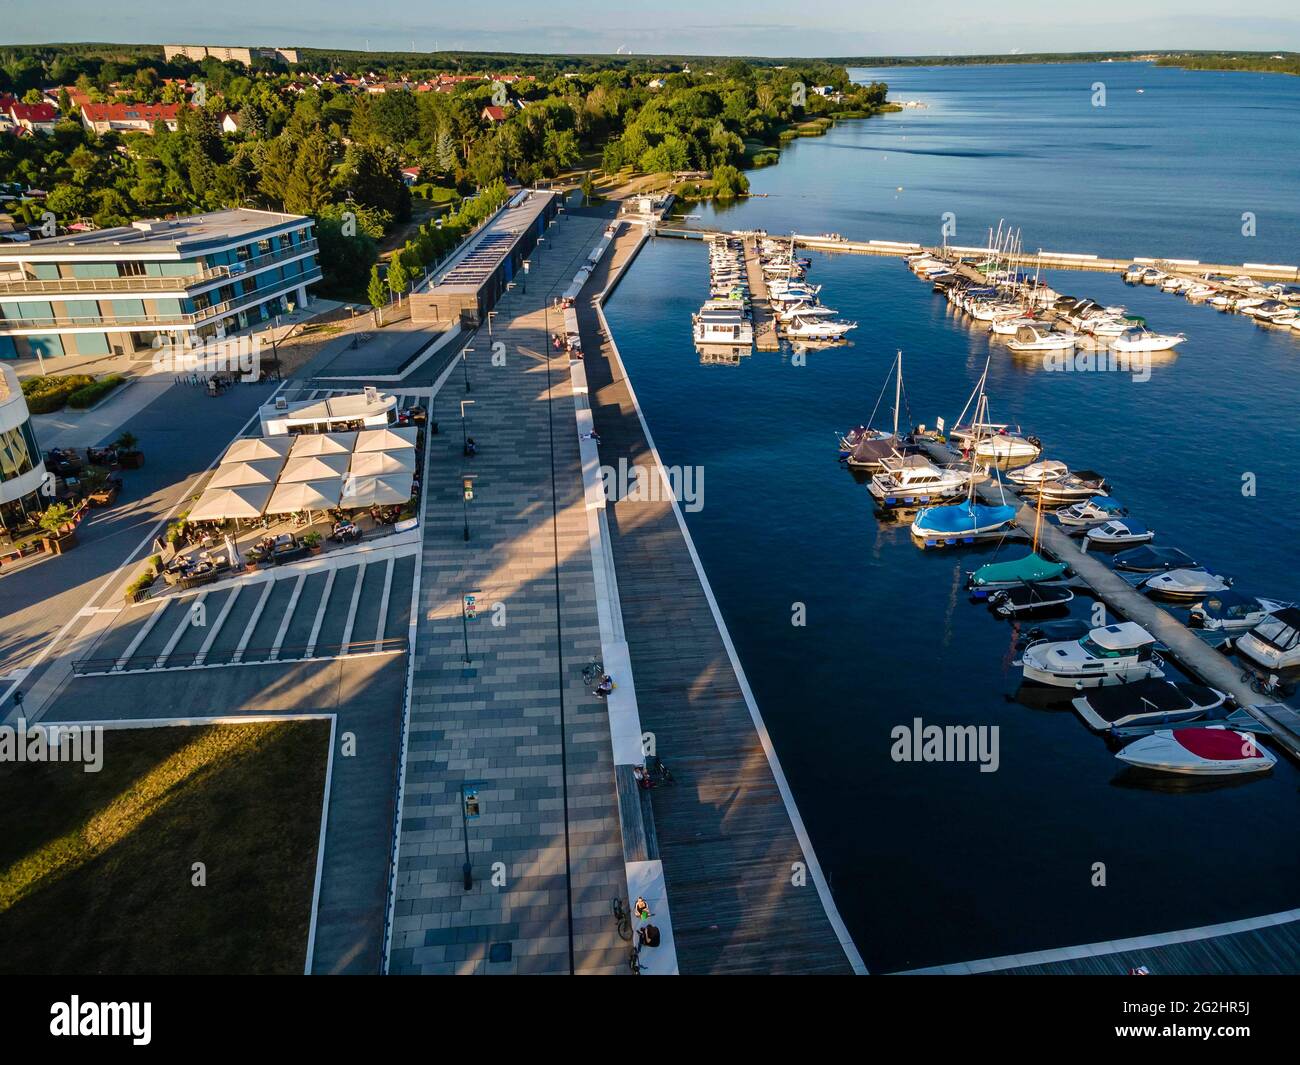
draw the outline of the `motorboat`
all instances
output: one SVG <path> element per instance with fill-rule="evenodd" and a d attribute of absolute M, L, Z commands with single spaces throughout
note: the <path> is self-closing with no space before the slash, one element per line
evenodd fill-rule
<path fill-rule="evenodd" d="M 1045 505 L 1059 505 L 1099 498 L 1108 497 L 1106 480 L 1104 476 L 1092 470 L 1080 470 L 1055 480 L 1043 482 L 1037 488 L 1036 492 L 1027 485 L 1027 489 L 1033 494 L 1040 495 Z"/>
<path fill-rule="evenodd" d="M 1167 276 L 1163 271 L 1153 267 L 1147 267 L 1141 274 L 1139 279 L 1142 284 L 1149 286 L 1155 286 Z"/>
<path fill-rule="evenodd" d="M 1025 681 L 1059 687 L 1080 689 L 1126 683 L 1151 677 L 1164 677 L 1163 662 L 1155 652 L 1155 639 L 1135 622 L 1120 622 L 1090 630 L 1088 634 L 1077 640 L 1061 642 L 1037 642 L 1025 648 L 1021 664 Z"/>
<path fill-rule="evenodd" d="M 867 440 L 890 439 L 893 435 L 884 430 L 878 430 L 865 425 L 857 425 L 846 433 L 840 436 L 840 445 L 844 452 L 850 452 L 860 443 Z"/>
<path fill-rule="evenodd" d="M 1198 283 L 1193 285 L 1183 293 L 1185 298 L 1192 302 L 1203 302 L 1215 295 L 1218 290 L 1210 284 L 1202 283 Z"/>
<path fill-rule="evenodd" d="M 1276 763 L 1276 756 L 1261 747 L 1253 734 L 1218 726 L 1160 730 L 1136 740 L 1118 752 L 1115 757 L 1133 767 L 1159 772 L 1216 777 L 1269 772 Z"/>
<path fill-rule="evenodd" d="M 1272 613 L 1236 641 L 1236 649 L 1242 657 L 1259 666 L 1272 671 L 1292 669 L 1300 666 L 1300 607 L 1290 606 Z"/>
<path fill-rule="evenodd" d="M 950 499 L 965 493 L 968 487 L 969 475 L 955 468 L 941 468 L 921 454 L 894 454 L 881 459 L 879 472 L 873 476 L 869 485 L 869 491 L 880 506 L 888 508 L 908 508 L 924 506 Z"/>
<path fill-rule="evenodd" d="M 1123 281 L 1131 284 L 1139 282 L 1146 268 L 1144 265 L 1135 263 L 1129 265 L 1123 273 L 1122 277 Z"/>
<path fill-rule="evenodd" d="M 1019 317 L 995 319 L 990 323 L 989 329 L 992 334 L 1000 336 L 1016 336 L 1021 328 L 1031 327 L 1042 324 L 1036 319 L 1023 315 Z"/>
<path fill-rule="evenodd" d="M 1069 474 L 1069 468 L 1065 463 L 1055 460 L 1042 460 L 1008 472 L 1007 479 L 1019 486 L 1039 487 L 1048 482 L 1059 480 Z"/>
<path fill-rule="evenodd" d="M 990 608 L 998 615 L 1004 617 L 1021 617 L 1047 613 L 1065 608 L 1074 598 L 1074 594 L 1069 588 L 1062 585 L 1043 585 L 1027 583 L 1016 587 L 1001 589 L 993 592 L 988 599 Z"/>
<path fill-rule="evenodd" d="M 784 325 L 784 330 L 787 336 L 792 339 L 817 340 L 838 340 L 848 332 L 856 328 L 858 323 L 797 315 L 792 320 Z"/>
<path fill-rule="evenodd" d="M 1016 352 L 1061 351 L 1071 349 L 1077 344 L 1078 338 L 1074 332 L 1052 332 L 1041 326 L 1027 325 L 1019 328 L 1013 338 L 1007 342 L 1009 348 Z"/>
<path fill-rule="evenodd" d="M 1109 521 L 1127 515 L 1127 509 L 1119 501 L 1107 496 L 1094 496 L 1088 499 L 1056 510 L 1055 514 L 1059 523 L 1064 526 L 1085 527 Z"/>
<path fill-rule="evenodd" d="M 792 321 L 795 317 L 814 318 L 833 318 L 838 312 L 814 300 L 810 300 L 784 306 L 777 313 L 778 320 L 783 322 Z"/>
<path fill-rule="evenodd" d="M 978 440 L 975 446 L 975 455 L 982 459 L 1005 460 L 1036 457 L 1042 450 L 1041 442 L 1037 438 L 1004 429 Z"/>
<path fill-rule="evenodd" d="M 1226 699 L 1225 693 L 1202 685 L 1184 682 L 1178 683 L 1156 678 L 1146 678 L 1128 684 L 1099 688 L 1072 700 L 1072 704 L 1089 727 L 1096 731 L 1105 731 L 1109 729 L 1180 723 L 1195 720 L 1222 705 Z"/>
<path fill-rule="evenodd" d="M 955 504 L 927 507 L 919 511 L 911 526 L 912 536 L 927 542 L 954 542 L 1003 530 L 1009 527 L 1015 520 L 1016 508 L 1008 505 L 993 506 L 967 501 Z"/>
<path fill-rule="evenodd" d="M 1187 600 L 1200 598 L 1205 595 L 1225 591 L 1231 586 L 1229 581 L 1202 568 L 1179 568 L 1157 574 L 1144 581 L 1142 586 L 1154 594 L 1167 598 Z"/>
<path fill-rule="evenodd" d="M 1089 529 L 1085 535 L 1086 539 L 1090 546 L 1114 549 L 1148 542 L 1155 538 L 1155 532 L 1136 520 L 1130 518 L 1110 520 L 1099 526 Z"/>
<path fill-rule="evenodd" d="M 1154 573 L 1182 568 L 1195 569 L 1197 562 L 1184 552 L 1176 548 L 1144 546 L 1128 550 L 1116 555 L 1112 560 L 1117 570 L 1133 573 Z"/>
<path fill-rule="evenodd" d="M 1108 338 L 1119 337 L 1133 328 L 1133 323 L 1126 318 L 1108 315 L 1102 315 L 1087 319 L 1079 326 L 1082 330 L 1096 337 Z"/>
<path fill-rule="evenodd" d="M 1211 631 L 1243 631 L 1253 628 L 1273 613 L 1286 608 L 1289 604 L 1273 600 L 1244 595 L 1234 590 L 1229 589 L 1207 597 L 1190 608 L 1189 625 Z"/>
<path fill-rule="evenodd" d="M 1114 350 L 1122 352 L 1157 352 L 1171 350 L 1186 340 L 1185 334 L 1158 334 L 1145 329 L 1133 329 L 1111 340 L 1111 346 Z"/>
<path fill-rule="evenodd" d="M 1066 564 L 1045 559 L 1035 551 L 1021 558 L 1012 561 L 985 564 L 967 575 L 967 588 L 978 597 L 992 590 L 1020 587 L 1027 583 L 1042 584 L 1061 581 L 1069 571 Z"/>

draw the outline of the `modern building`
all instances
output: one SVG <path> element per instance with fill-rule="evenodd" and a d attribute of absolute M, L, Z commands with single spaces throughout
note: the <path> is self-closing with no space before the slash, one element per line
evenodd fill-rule
<path fill-rule="evenodd" d="M 0 358 L 134 353 L 151 349 L 158 337 L 176 341 L 224 337 L 308 304 L 308 286 L 321 278 L 310 217 L 240 208 L 168 220 L 149 220 L 118 227 L 0 247 Z"/>
<path fill-rule="evenodd" d="M 198 62 L 210 56 L 224 62 L 234 61 L 249 67 L 255 58 L 265 59 L 292 64 L 299 63 L 297 49 L 285 48 L 235 47 L 191 45 L 164 45 L 164 56 L 167 63 L 180 56 Z"/>
<path fill-rule="evenodd" d="M 0 365 L 0 527 L 8 529 L 22 524 L 26 516 L 39 513 L 45 509 L 40 493 L 46 474 L 42 457 L 31 424 L 29 411 L 16 374 L 11 367 Z"/>
<path fill-rule="evenodd" d="M 426 284 L 422 283 L 408 296 L 412 322 L 459 323 L 468 329 L 481 325 L 509 284 L 525 282 L 529 256 L 560 210 L 560 197 L 552 191 L 523 189 L 439 267 Z"/>
<path fill-rule="evenodd" d="M 180 104 L 85 103 L 81 108 L 82 122 L 87 129 L 97 134 L 102 134 L 112 131 L 153 133 L 156 123 L 163 122 L 169 130 L 174 132 L 178 126 Z"/>

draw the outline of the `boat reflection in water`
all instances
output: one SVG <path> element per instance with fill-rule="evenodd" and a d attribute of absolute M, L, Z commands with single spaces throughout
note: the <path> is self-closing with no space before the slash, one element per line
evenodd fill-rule
<path fill-rule="evenodd" d="M 739 366 L 743 358 L 752 355 L 752 347 L 745 345 L 707 344 L 696 344 L 695 346 L 701 365 L 718 365 Z"/>

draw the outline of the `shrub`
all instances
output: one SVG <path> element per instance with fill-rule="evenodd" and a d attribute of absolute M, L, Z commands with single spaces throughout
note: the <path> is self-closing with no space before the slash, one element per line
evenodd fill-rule
<path fill-rule="evenodd" d="M 84 374 L 72 374 L 32 378 L 22 382 L 22 389 L 30 412 L 34 414 L 50 413 L 62 409 L 74 393 L 95 383 L 95 378 Z"/>
<path fill-rule="evenodd" d="M 92 406 L 101 398 L 120 385 L 125 379 L 121 374 L 114 374 L 92 382 L 72 392 L 67 399 L 67 405 L 75 409 L 84 409 Z"/>

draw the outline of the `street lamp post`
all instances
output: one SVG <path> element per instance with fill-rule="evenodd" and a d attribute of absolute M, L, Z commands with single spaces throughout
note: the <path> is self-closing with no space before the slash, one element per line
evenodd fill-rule
<path fill-rule="evenodd" d="M 463 538 L 467 543 L 470 539 L 470 534 L 468 522 L 468 503 L 473 497 L 473 483 L 476 476 L 468 474 L 462 474 L 462 493 L 464 524 Z"/>
<path fill-rule="evenodd" d="M 466 394 L 472 391 L 468 369 L 468 354 L 475 349 L 470 345 L 466 345 L 462 350 L 462 367 Z"/>

